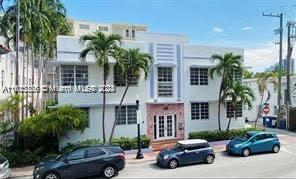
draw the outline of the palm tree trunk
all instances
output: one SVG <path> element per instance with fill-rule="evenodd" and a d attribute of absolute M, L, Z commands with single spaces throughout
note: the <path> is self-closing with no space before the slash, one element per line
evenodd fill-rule
<path fill-rule="evenodd" d="M 128 90 L 129 86 L 128 82 L 124 92 L 119 105 L 117 115 L 116 114 L 115 119 L 113 123 L 111 134 L 109 139 L 109 143 L 111 143 L 114 133 L 114 132 L 116 125 L 117 119 L 119 118 L 122 105 L 124 99 Z"/>
<path fill-rule="evenodd" d="M 26 85 L 28 88 L 29 84 L 29 58 L 30 60 L 29 55 L 29 46 L 27 43 L 26 48 L 27 54 L 26 69 Z M 24 116 L 28 117 L 28 95 L 30 94 L 26 93 L 26 97 L 25 101 L 26 107 L 26 115 Z"/>
<path fill-rule="evenodd" d="M 231 113 L 230 118 L 229 118 L 227 127 L 226 131 L 228 132 L 229 131 L 232 118 L 232 115 L 236 109 L 234 109 L 231 105 Z M 235 118 L 235 113 L 234 116 Z"/>
<path fill-rule="evenodd" d="M 259 119 L 260 112 L 262 111 L 262 107 L 263 103 L 262 105 L 263 101 L 264 93 L 266 91 L 263 91 L 263 93 L 261 97 L 261 100 L 258 113 L 255 121 L 255 129 L 257 127 L 257 123 Z"/>
<path fill-rule="evenodd" d="M 103 138 L 103 143 L 107 142 L 106 141 L 105 130 L 105 116 L 106 100 L 106 94 L 105 89 L 107 77 L 105 68 L 103 71 L 104 75 L 103 73 L 104 79 L 104 84 L 103 91 L 104 89 L 103 94 L 103 107 L 102 111 L 103 109 L 102 114 L 102 122 Z"/>
<path fill-rule="evenodd" d="M 31 69 L 32 67 L 31 72 L 31 83 L 33 87 L 35 84 L 35 61 L 34 57 L 35 58 L 34 48 L 32 45 L 32 50 L 31 65 Z M 32 93 L 31 96 L 31 101 L 33 107 L 34 105 L 34 93 Z"/>
<path fill-rule="evenodd" d="M 228 132 L 230 128 L 231 121 L 232 117 L 230 117 L 228 121 L 228 123 L 226 131 Z"/>

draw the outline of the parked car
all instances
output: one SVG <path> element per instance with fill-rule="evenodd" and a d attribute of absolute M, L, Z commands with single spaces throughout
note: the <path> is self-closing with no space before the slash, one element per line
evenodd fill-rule
<path fill-rule="evenodd" d="M 248 132 L 245 136 L 241 137 L 233 138 L 235 139 L 230 140 L 226 146 L 226 150 L 231 154 L 235 154 L 244 156 L 245 157 L 249 156 L 250 154 L 267 152 L 271 152 L 278 153 L 280 150 L 280 142 L 276 134 L 274 133 L 266 132 L 250 131 L 252 132 Z"/>
<path fill-rule="evenodd" d="M 186 140 L 177 142 L 177 143 L 173 148 L 165 150 L 161 150 L 158 155 L 157 158 L 157 164 L 163 167 L 167 167 L 173 169 L 181 165 L 204 162 L 208 164 L 212 164 L 213 163 L 215 159 L 215 155 L 214 150 L 210 146 L 206 140 L 194 139 L 192 140 Z"/>
<path fill-rule="evenodd" d="M 9 178 L 10 176 L 9 162 L 4 156 L 0 154 L 0 177 L 1 179 L 4 178 Z"/>
<path fill-rule="evenodd" d="M 35 166 L 33 174 L 34 179 L 59 179 L 66 178 L 64 179 L 74 178 L 89 177 L 91 176 L 102 175 L 106 178 L 111 178 L 117 175 L 118 171 L 123 169 L 125 166 L 125 155 L 122 149 L 119 147 L 111 145 L 90 145 L 86 146 L 82 146 L 77 148 L 63 155 L 59 156 L 54 159 L 42 162 Z"/>

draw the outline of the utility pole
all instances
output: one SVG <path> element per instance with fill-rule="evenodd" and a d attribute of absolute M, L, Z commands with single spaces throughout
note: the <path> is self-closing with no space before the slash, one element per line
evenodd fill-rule
<path fill-rule="evenodd" d="M 278 14 L 272 14 L 274 13 L 267 14 L 263 13 L 263 16 L 271 17 L 275 17 L 280 19 L 280 25 L 279 29 L 274 30 L 276 31 L 274 32 L 279 33 L 280 38 L 279 41 L 279 64 L 278 81 L 278 105 L 277 122 L 277 126 L 279 126 L 279 122 L 281 111 L 281 84 L 282 66 L 282 51 L 283 33 L 283 15 L 282 13 Z"/>
<path fill-rule="evenodd" d="M 288 38 L 287 41 L 287 70 L 286 68 L 287 76 L 287 81 L 286 98 L 286 102 L 285 100 L 287 115 L 286 113 L 287 123 L 287 129 L 289 129 L 289 111 L 291 104 L 290 84 L 290 77 L 291 73 L 290 71 L 291 67 L 290 63 L 293 49 L 292 41 L 295 40 L 296 35 L 291 32 L 291 31 L 293 27 L 295 31 L 295 22 L 288 22 L 287 24 L 287 28 L 288 32 L 287 37 Z"/>
<path fill-rule="evenodd" d="M 20 29 L 19 31 L 20 23 L 20 0 L 17 0 L 17 12 L 16 17 L 17 15 L 16 20 L 16 52 L 15 69 L 15 86 L 18 86 L 19 84 L 19 80 L 18 76 L 19 70 L 19 45 Z M 18 91 L 16 91 L 16 94 L 18 94 Z"/>

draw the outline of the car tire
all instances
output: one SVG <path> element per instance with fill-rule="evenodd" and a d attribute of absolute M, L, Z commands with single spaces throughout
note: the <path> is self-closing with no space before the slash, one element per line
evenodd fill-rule
<path fill-rule="evenodd" d="M 46 173 L 46 175 L 42 178 L 45 179 L 60 179 L 59 173 L 58 175 L 56 172 L 50 172 Z"/>
<path fill-rule="evenodd" d="M 173 169 L 177 168 L 178 166 L 179 165 L 177 160 L 175 159 L 171 159 L 168 163 L 168 168 Z"/>
<path fill-rule="evenodd" d="M 118 171 L 117 168 L 112 165 L 109 165 L 105 167 L 104 168 L 102 172 L 103 177 L 106 178 L 111 178 L 117 175 Z"/>
<path fill-rule="evenodd" d="M 210 154 L 206 156 L 205 163 L 208 164 L 212 164 L 213 163 L 215 159 L 214 155 Z"/>
<path fill-rule="evenodd" d="M 246 148 L 245 147 L 242 151 L 242 156 L 244 157 L 248 157 L 251 153 L 250 149 Z"/>
<path fill-rule="evenodd" d="M 272 149 L 273 154 L 274 153 L 278 153 L 280 150 L 280 146 L 278 145 L 274 145 Z"/>

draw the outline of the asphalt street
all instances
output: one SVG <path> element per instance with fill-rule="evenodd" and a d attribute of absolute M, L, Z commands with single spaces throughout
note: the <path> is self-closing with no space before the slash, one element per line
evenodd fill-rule
<path fill-rule="evenodd" d="M 180 167 L 176 169 L 167 169 L 158 167 L 154 162 L 149 162 L 133 164 L 127 164 L 124 170 L 119 172 L 118 178 L 218 178 L 216 177 L 223 178 L 296 178 L 296 172 L 295 168 L 296 164 L 296 144 L 282 146 L 281 150 L 278 154 L 270 153 L 264 154 L 252 155 L 248 157 L 230 156 L 226 153 L 217 153 L 215 162 L 209 165 L 207 164 L 200 164 L 185 166 Z M 20 177 L 23 179 L 30 179 L 33 177 Z M 90 179 L 96 179 L 101 177 L 94 177 Z"/>
<path fill-rule="evenodd" d="M 248 158 L 237 156 L 230 156 L 225 153 L 219 153 L 216 155 L 216 159 L 214 163 L 210 165 L 204 164 L 200 164 L 180 167 L 176 169 L 166 169 L 160 168 L 153 162 L 146 163 L 140 164 L 135 164 L 127 165 L 125 169 L 119 173 L 118 178 L 184 178 L 188 177 L 201 178 L 214 178 L 218 177 L 227 178 L 236 178 L 240 177 L 251 178 L 270 177 L 274 178 L 279 177 L 286 178 L 291 177 L 296 178 L 296 172 L 295 168 L 296 164 L 296 145 L 290 145 L 286 146 L 282 146 L 282 150 L 277 154 L 270 153 L 266 154 L 254 155 L 247 157 Z"/>

